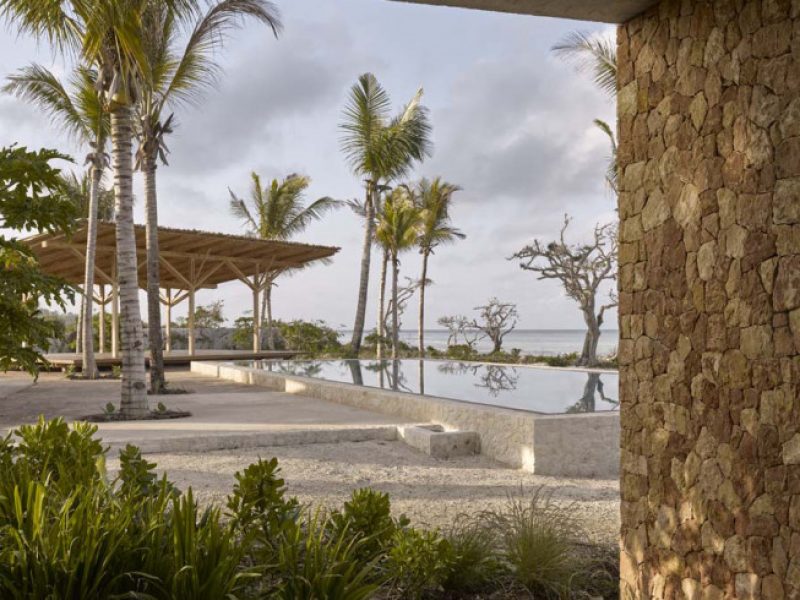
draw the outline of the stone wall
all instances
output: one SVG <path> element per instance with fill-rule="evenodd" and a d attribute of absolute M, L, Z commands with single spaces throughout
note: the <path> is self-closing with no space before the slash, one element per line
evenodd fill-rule
<path fill-rule="evenodd" d="M 622 403 L 622 598 L 800 598 L 800 234 L 800 0 L 663 0 L 657 7 L 618 28 L 620 160 L 620 380 Z"/>

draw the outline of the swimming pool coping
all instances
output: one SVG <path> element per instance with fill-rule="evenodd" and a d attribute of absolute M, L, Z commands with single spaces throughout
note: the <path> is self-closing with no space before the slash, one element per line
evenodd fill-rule
<path fill-rule="evenodd" d="M 619 414 L 616 410 L 593 413 L 550 414 L 453 399 L 378 388 L 284 373 L 266 371 L 262 369 L 225 362 L 203 362 L 191 363 L 193 372 L 266 388 L 275 391 L 306 396 L 372 411 L 442 425 L 446 430 L 475 431 L 480 437 L 481 453 L 514 467 L 544 475 L 587 477 L 613 477 L 619 473 Z"/>

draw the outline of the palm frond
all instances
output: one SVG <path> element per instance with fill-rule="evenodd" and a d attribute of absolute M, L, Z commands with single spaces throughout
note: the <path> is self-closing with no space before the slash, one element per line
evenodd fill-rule
<path fill-rule="evenodd" d="M 606 134 L 609 139 L 611 147 L 611 153 L 608 160 L 608 164 L 606 174 L 606 182 L 615 194 L 618 189 L 618 173 L 617 144 L 615 134 L 608 123 L 600 119 L 595 119 L 593 124 Z"/>
<path fill-rule="evenodd" d="M 353 171 L 360 175 L 371 175 L 378 171 L 380 162 L 376 141 L 386 125 L 391 104 L 389 96 L 373 74 L 365 73 L 360 76 L 356 84 L 352 86 L 343 114 L 344 119 L 340 126 L 343 133 L 341 140 L 341 148 Z"/>
<path fill-rule="evenodd" d="M 614 40 L 597 34 L 591 34 L 579 31 L 573 31 L 552 47 L 552 51 L 557 55 L 575 64 L 578 70 L 582 72 L 591 72 L 595 83 L 600 89 L 612 96 L 616 94 L 617 84 L 617 64 L 616 49 Z"/>
<path fill-rule="evenodd" d="M 9 76 L 2 90 L 37 106 L 44 111 L 60 125 L 70 137 L 85 143 L 93 140 L 95 127 L 91 114 L 85 114 L 72 98 L 66 88 L 53 73 L 43 66 L 36 64 L 18 70 L 15 74 Z M 79 101 L 83 101 L 83 96 L 87 94 L 91 96 L 92 88 L 87 93 L 82 83 L 78 82 Z"/>
<path fill-rule="evenodd" d="M 266 0 L 221 0 L 212 6 L 201 20 L 195 26 L 179 59 L 175 63 L 169 86 L 163 92 L 164 102 L 174 102 L 194 104 L 199 100 L 204 90 L 215 85 L 221 72 L 219 64 L 215 62 L 215 51 L 222 46 L 232 30 L 241 26 L 246 18 L 254 18 L 268 26 L 277 38 L 282 28 L 278 9 L 274 4 Z"/>
<path fill-rule="evenodd" d="M 39 39 L 45 39 L 60 52 L 73 52 L 79 48 L 81 27 L 79 20 L 73 12 L 69 10 L 70 5 L 60 0 L 37 0 L 33 2 L 29 0 L 0 0 L 0 19 L 5 20 L 19 32 L 25 34 L 29 34 Z"/>

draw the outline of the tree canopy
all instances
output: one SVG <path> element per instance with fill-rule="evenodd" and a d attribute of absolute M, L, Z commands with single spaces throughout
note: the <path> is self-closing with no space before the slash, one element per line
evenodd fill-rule
<path fill-rule="evenodd" d="M 0 265 L 2 272 L 0 279 L 0 370 L 18 367 L 36 375 L 43 357 L 40 350 L 56 332 L 56 324 L 45 318 L 39 307 L 42 302 L 65 309 L 67 302 L 74 300 L 74 290 L 62 281 L 42 273 L 35 257 L 26 246 L 14 238 L 0 234 Z M 29 231 L 44 231 L 54 233 L 68 230 L 75 218 L 76 208 L 65 196 L 59 170 L 50 164 L 52 160 L 69 158 L 53 150 L 31 151 L 24 147 L 11 146 L 0 149 L 0 228 Z"/>

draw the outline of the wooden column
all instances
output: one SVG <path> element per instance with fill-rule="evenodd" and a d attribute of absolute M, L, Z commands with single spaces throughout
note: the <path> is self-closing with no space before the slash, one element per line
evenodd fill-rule
<path fill-rule="evenodd" d="M 195 351 L 195 289 L 193 288 L 188 291 L 188 311 L 187 326 L 188 324 L 187 340 L 188 354 L 193 355 Z"/>
<path fill-rule="evenodd" d="M 100 354 L 105 351 L 105 305 L 106 301 L 105 290 L 105 284 L 100 284 L 99 287 L 99 330 L 98 334 L 99 340 L 98 349 Z"/>
<path fill-rule="evenodd" d="M 171 319 L 172 299 L 171 288 L 167 288 L 166 291 L 167 295 L 166 310 L 165 337 L 165 350 L 167 353 L 171 352 Z"/>
<path fill-rule="evenodd" d="M 253 305 L 253 351 L 258 353 L 261 349 L 261 330 L 260 307 L 259 303 L 260 297 L 259 285 L 252 285 Z"/>
<path fill-rule="evenodd" d="M 111 353 L 114 358 L 119 357 L 119 289 L 116 281 L 112 287 L 112 301 L 111 299 L 112 309 Z"/>

